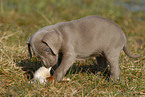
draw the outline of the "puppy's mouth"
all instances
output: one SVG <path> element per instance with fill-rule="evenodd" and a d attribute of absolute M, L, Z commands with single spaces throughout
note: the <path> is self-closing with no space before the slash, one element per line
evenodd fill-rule
<path fill-rule="evenodd" d="M 44 66 L 48 68 L 51 67 L 51 64 L 43 60 L 42 62 Z"/>

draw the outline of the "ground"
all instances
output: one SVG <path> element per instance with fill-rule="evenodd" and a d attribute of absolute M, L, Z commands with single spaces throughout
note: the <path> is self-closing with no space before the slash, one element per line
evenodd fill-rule
<path fill-rule="evenodd" d="M 122 96 L 126 97 L 139 96 L 145 96 L 145 27 L 144 29 L 145 21 L 145 13 L 141 11 L 137 12 L 125 8 L 125 6 L 116 4 L 117 0 L 69 0 L 6 0 L 1 0 L 0 7 L 0 96 L 14 96 L 12 97 L 21 96 L 60 96 L 75 96 L 79 97 L 90 96 L 96 97 L 97 96 Z M 119 64 L 121 71 L 120 81 L 114 82 L 110 82 L 103 76 L 99 73 L 95 73 L 95 67 L 92 61 L 94 59 L 89 59 L 82 61 L 76 61 L 69 73 L 65 76 L 71 79 L 71 81 L 64 83 L 49 83 L 44 86 L 37 83 L 29 83 L 29 81 L 32 81 L 34 71 L 40 67 L 41 63 L 39 59 L 34 56 L 30 59 L 27 49 L 26 43 L 29 37 L 39 29 L 45 26 L 54 24 L 60 22 L 68 21 L 78 19 L 88 15 L 96 15 L 105 17 L 115 22 L 121 26 L 127 38 L 128 46 L 130 51 L 135 54 L 139 54 L 142 56 L 136 59 L 130 58 L 122 51 L 120 55 Z M 124 3 L 132 4 L 130 0 L 120 0 Z M 139 1 L 134 3 L 139 4 Z"/>

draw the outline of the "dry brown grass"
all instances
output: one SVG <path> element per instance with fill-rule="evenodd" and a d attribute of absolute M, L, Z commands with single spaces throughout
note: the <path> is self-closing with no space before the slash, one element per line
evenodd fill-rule
<path fill-rule="evenodd" d="M 58 0 L 60 1 L 54 0 L 38 0 L 37 2 L 34 0 L 1 0 L 1 4 L 0 15 L 0 96 L 31 96 L 78 96 L 87 96 L 94 96 L 92 97 L 101 96 L 123 96 L 127 97 L 138 96 L 145 96 L 145 34 L 144 23 L 145 16 L 143 12 L 138 13 L 136 12 L 131 12 L 127 10 L 122 6 L 117 6 L 111 3 L 116 0 L 111 0 L 112 2 L 106 0 L 100 0 L 96 1 L 92 0 L 76 0 L 72 1 Z M 67 75 L 72 81 L 65 83 L 49 83 L 45 86 L 38 83 L 28 83 L 31 79 L 35 70 L 41 65 L 40 61 L 34 57 L 30 61 L 29 57 L 26 44 L 27 39 L 40 28 L 47 25 L 54 24 L 58 22 L 66 21 L 76 19 L 90 14 L 94 14 L 106 17 L 118 23 L 123 29 L 127 37 L 129 47 L 130 51 L 141 54 L 141 58 L 135 59 L 129 58 L 121 51 L 119 63 L 121 70 L 121 77 L 120 81 L 114 82 L 109 82 L 102 76 L 98 73 L 96 74 L 90 71 L 94 68 L 90 59 L 83 61 L 74 63 L 74 67 L 71 72 Z M 126 0 L 123 1 L 126 2 Z"/>

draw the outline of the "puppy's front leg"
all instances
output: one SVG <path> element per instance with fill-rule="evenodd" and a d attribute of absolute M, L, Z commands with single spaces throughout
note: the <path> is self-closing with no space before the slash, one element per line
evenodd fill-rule
<path fill-rule="evenodd" d="M 55 79 L 55 81 L 59 82 L 62 81 L 63 76 L 65 75 L 68 70 L 75 61 L 75 57 L 74 57 L 70 55 L 67 55 L 63 56 L 63 57 L 62 61 L 60 65 L 56 70 L 53 75 Z"/>

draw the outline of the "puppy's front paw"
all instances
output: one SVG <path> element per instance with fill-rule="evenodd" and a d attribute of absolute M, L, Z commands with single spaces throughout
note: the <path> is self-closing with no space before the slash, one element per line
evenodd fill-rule
<path fill-rule="evenodd" d="M 34 77 L 34 82 L 38 81 L 39 82 L 41 83 L 39 84 L 44 84 L 48 81 L 45 79 L 51 76 L 50 72 L 51 68 L 52 67 L 49 68 L 41 67 L 35 72 Z"/>

